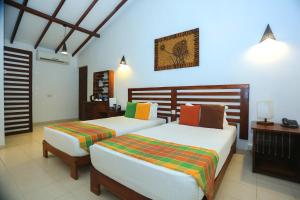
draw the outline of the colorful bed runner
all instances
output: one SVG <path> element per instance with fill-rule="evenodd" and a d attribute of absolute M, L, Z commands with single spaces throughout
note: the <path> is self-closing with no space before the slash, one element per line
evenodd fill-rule
<path fill-rule="evenodd" d="M 48 128 L 54 129 L 65 133 L 66 134 L 70 135 L 78 139 L 80 143 L 80 147 L 84 149 L 85 150 L 89 151 L 89 146 L 90 146 L 96 142 L 105 139 L 111 138 L 115 136 L 116 136 L 116 132 L 113 130 L 108 128 L 81 122 L 69 122 L 67 123 L 61 123 L 48 126 Z"/>
<path fill-rule="evenodd" d="M 164 167 L 191 175 L 195 180 L 206 196 L 208 200 L 212 199 L 213 195 L 215 173 L 219 158 L 218 154 L 215 151 L 203 148 L 183 145 L 169 142 L 166 142 L 151 138 L 133 134 L 129 134 L 96 143 L 97 144 L 121 153 Z"/>

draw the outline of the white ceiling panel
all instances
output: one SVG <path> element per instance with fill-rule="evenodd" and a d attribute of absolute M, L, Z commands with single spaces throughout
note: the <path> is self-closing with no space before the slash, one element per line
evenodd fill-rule
<path fill-rule="evenodd" d="M 77 31 L 73 33 L 67 41 L 67 42 L 66 45 L 67 43 L 68 52 L 72 54 L 78 47 L 88 36 L 88 35 Z"/>
<path fill-rule="evenodd" d="M 32 44 L 34 45 L 37 39 L 38 39 L 43 28 L 47 23 L 47 20 L 37 17 L 34 15 L 28 13 L 24 13 L 22 20 L 19 26 L 18 32 L 17 32 L 15 40 L 20 41 L 26 43 Z"/>
<path fill-rule="evenodd" d="M 60 0 L 29 0 L 27 6 L 34 9 L 49 15 L 51 16 L 60 2 Z M 65 6 L 64 4 L 63 6 Z"/>
<path fill-rule="evenodd" d="M 41 47 L 53 49 L 55 50 L 55 49 L 58 45 L 61 40 L 63 39 L 64 35 L 64 27 L 61 25 L 56 23 L 52 23 L 50 27 L 46 33 L 43 39 L 40 44 Z M 70 30 L 68 27 L 67 30 Z"/>
<path fill-rule="evenodd" d="M 100 0 L 94 7 L 91 11 L 82 22 L 81 25 L 83 27 L 89 30 L 94 30 L 110 13 L 117 5 L 119 2 L 120 4 L 120 0 Z"/>
<path fill-rule="evenodd" d="M 31 14 L 27 12 L 25 12 L 21 21 L 17 34 L 16 33 L 15 41 L 23 42 L 34 46 L 48 22 L 48 20 Z M 79 26 L 83 28 L 92 31 L 108 16 L 121 0 L 99 0 Z M 75 24 L 92 2 L 92 0 L 66 0 L 56 17 L 70 23 Z M 64 38 L 64 27 L 61 25 L 53 22 L 45 35 L 39 46 L 45 48 L 55 50 L 58 45 Z M 28 7 L 38 10 L 41 12 L 51 16 L 59 4 L 61 0 L 29 0 Z M 9 5 L 5 5 L 5 38 L 10 39 L 11 35 L 19 13 L 19 10 Z M 69 53 L 73 53 L 78 47 L 89 35 L 78 31 L 75 31 L 67 41 L 67 45 Z M 14 0 L 22 5 L 23 0 Z M 71 29 L 67 28 L 67 34 Z"/>
<path fill-rule="evenodd" d="M 4 30 L 4 36 L 6 39 L 10 39 L 12 33 L 18 16 L 19 10 L 10 6 L 5 5 L 4 14 L 5 14 L 4 17 L 5 21 L 4 22 L 5 29 Z"/>
<path fill-rule="evenodd" d="M 75 24 L 77 21 L 89 6 L 91 4 L 92 0 L 67 0 L 59 13 L 58 12 L 57 18 L 61 19 L 68 22 Z"/>

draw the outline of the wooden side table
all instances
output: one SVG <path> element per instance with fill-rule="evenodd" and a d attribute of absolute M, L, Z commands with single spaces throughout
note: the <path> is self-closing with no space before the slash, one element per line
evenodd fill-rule
<path fill-rule="evenodd" d="M 253 172 L 260 173 L 280 178 L 297 182 L 300 182 L 300 128 L 295 129 L 282 127 L 280 124 L 275 124 L 272 126 L 257 125 L 256 122 L 252 122 L 253 138 Z"/>
<path fill-rule="evenodd" d="M 121 111 L 111 110 L 113 109 L 108 109 L 106 112 L 106 117 L 110 117 L 123 116 L 125 113 L 125 111 L 119 110 Z"/>

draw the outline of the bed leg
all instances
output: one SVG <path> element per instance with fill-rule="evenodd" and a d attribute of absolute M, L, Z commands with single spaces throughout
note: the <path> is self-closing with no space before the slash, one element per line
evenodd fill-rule
<path fill-rule="evenodd" d="M 96 173 L 94 168 L 92 166 L 91 170 L 90 179 L 90 188 L 91 192 L 92 192 L 97 195 L 100 195 L 101 193 L 101 185 L 99 184 L 97 179 L 98 177 Z"/>
<path fill-rule="evenodd" d="M 43 140 L 43 157 L 48 158 L 48 155 L 47 144 L 45 140 Z"/>
<path fill-rule="evenodd" d="M 76 164 L 77 163 L 72 163 L 70 166 L 70 175 L 73 179 L 77 180 L 78 178 L 78 168 Z"/>

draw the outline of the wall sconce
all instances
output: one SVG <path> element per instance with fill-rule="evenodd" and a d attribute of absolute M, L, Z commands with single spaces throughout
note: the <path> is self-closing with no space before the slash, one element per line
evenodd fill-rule
<path fill-rule="evenodd" d="M 276 40 L 276 39 L 273 33 L 269 24 L 268 24 L 264 33 L 260 41 L 261 42 L 262 42 L 268 39 Z"/>
<path fill-rule="evenodd" d="M 125 61 L 125 56 L 123 54 L 121 61 L 120 62 L 120 66 L 127 66 L 126 59 Z"/>

